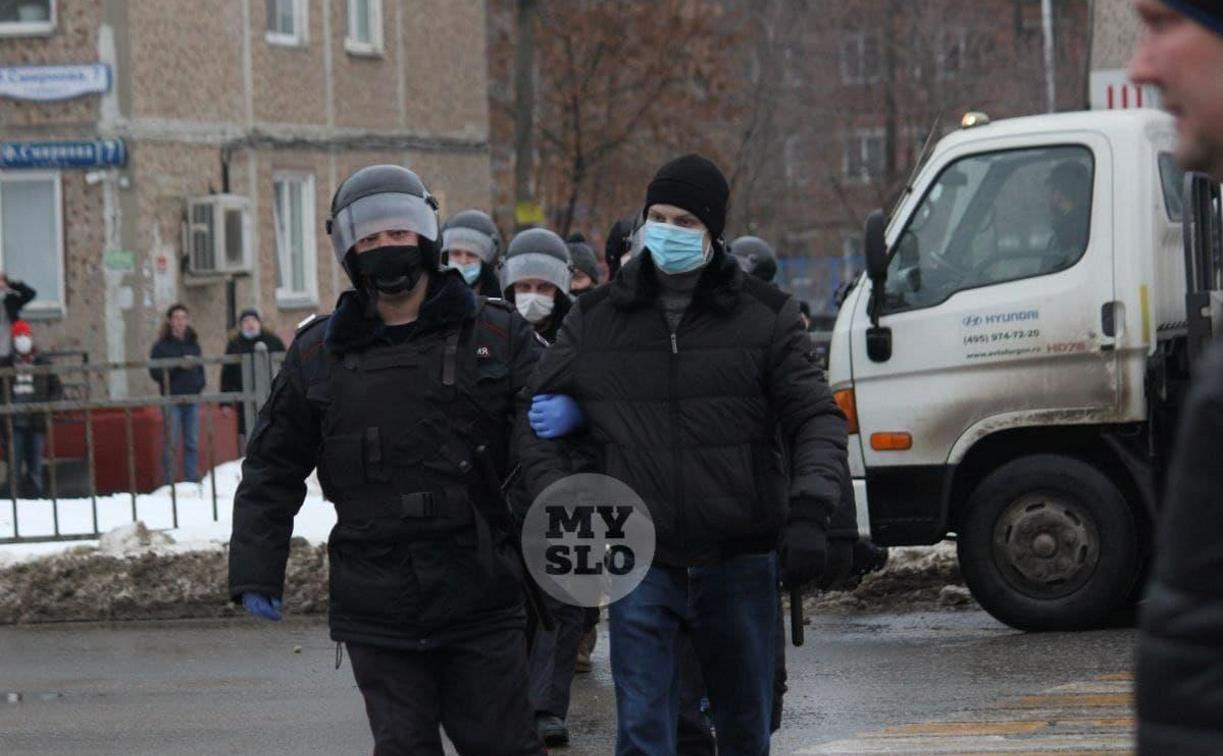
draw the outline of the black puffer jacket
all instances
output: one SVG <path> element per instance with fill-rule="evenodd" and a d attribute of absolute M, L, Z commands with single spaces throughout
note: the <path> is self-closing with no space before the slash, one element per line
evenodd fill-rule
<path fill-rule="evenodd" d="M 335 314 L 305 326 L 293 342 L 252 433 L 235 502 L 229 564 L 229 592 L 236 602 L 245 591 L 281 596 L 293 520 L 303 501 L 306 477 L 317 465 L 325 496 L 335 503 L 339 521 L 329 537 L 331 633 L 333 640 L 421 650 L 503 626 L 522 626 L 521 572 L 509 542 L 508 511 L 490 479 L 507 476 L 516 402 L 543 346 L 525 321 L 501 302 L 478 303 L 456 270 L 438 274 L 407 342 L 393 343 L 380 319 L 368 317 L 367 300 L 353 292 L 343 295 Z"/>
<path fill-rule="evenodd" d="M 1218 460 L 1218 439 L 1223 437 L 1223 350 L 1218 343 L 1204 362 L 1186 405 L 1158 525 L 1154 569 L 1140 623 L 1137 672 L 1138 743 L 1142 754 L 1216 754 L 1223 750 L 1223 622 L 1223 469 Z"/>
<path fill-rule="evenodd" d="M 255 339 L 249 339 L 239 334 L 230 339 L 225 350 L 225 355 L 241 355 L 254 353 L 257 344 L 262 343 L 266 346 L 269 353 L 277 353 L 286 351 L 283 341 L 275 334 L 269 331 L 263 330 Z M 220 384 L 222 392 L 242 392 L 242 364 L 227 364 L 222 366 Z"/>
<path fill-rule="evenodd" d="M 824 380 L 799 319 L 797 301 L 770 285 L 743 275 L 737 264 L 719 249 L 703 273 L 676 333 L 672 335 L 657 301 L 658 283 L 650 256 L 640 255 L 625 266 L 612 284 L 581 296 L 564 322 L 555 344 L 546 352 L 530 385 L 530 394 L 559 393 L 575 396 L 586 416 L 589 436 L 602 453 L 601 471 L 627 483 L 647 502 L 657 532 L 656 562 L 676 566 L 715 562 L 740 553 L 760 553 L 774 548 L 785 518 L 808 518 L 825 524 L 841 499 L 841 482 L 846 470 L 846 423 Z M 520 456 L 531 496 L 569 472 L 564 441 L 537 440 L 520 417 Z M 789 470 L 784 469 L 782 442 L 793 452 Z"/>
<path fill-rule="evenodd" d="M 165 395 L 167 387 L 169 395 L 175 396 L 197 394 L 201 393 L 206 385 L 204 369 L 201 365 L 189 367 L 150 368 L 149 375 L 157 383 L 159 391 Z M 157 340 L 150 353 L 150 359 L 178 359 L 188 357 L 201 357 L 201 350 L 195 332 L 189 327 L 186 338 L 180 340 L 170 336 Z"/>

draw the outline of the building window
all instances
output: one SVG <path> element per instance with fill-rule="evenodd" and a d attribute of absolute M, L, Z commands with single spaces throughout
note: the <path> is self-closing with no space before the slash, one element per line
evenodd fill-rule
<path fill-rule="evenodd" d="M 41 35 L 50 33 L 55 30 L 56 14 L 56 3 L 52 0 L 0 0 L 0 35 L 7 36 Z"/>
<path fill-rule="evenodd" d="M 861 84 L 879 82 L 882 77 L 881 41 L 878 34 L 869 32 L 848 33 L 842 40 L 840 51 L 840 69 L 842 82 L 846 84 Z"/>
<path fill-rule="evenodd" d="M 843 173 L 846 178 L 863 182 L 883 177 L 885 166 L 885 136 L 883 131 L 878 129 L 861 129 L 850 132 L 845 141 L 843 160 Z"/>
<path fill-rule="evenodd" d="M 356 54 L 379 55 L 383 53 L 382 0 L 348 0 L 348 35 L 345 41 L 346 51 Z"/>
<path fill-rule="evenodd" d="M 37 298 L 24 308 L 26 316 L 62 316 L 64 305 L 63 227 L 60 174 L 44 172 L 22 172 L 15 174 L 0 174 L 0 268 L 4 274 L 27 284 L 37 291 Z"/>
<path fill-rule="evenodd" d="M 314 181 L 312 176 L 305 174 L 278 173 L 274 177 L 274 199 L 273 208 L 276 244 L 276 291 L 278 305 L 285 308 L 316 306 L 318 297 L 317 284 L 317 251 L 315 241 Z"/>
<path fill-rule="evenodd" d="M 308 26 L 307 13 L 308 0 L 267 0 L 267 41 L 272 44 L 291 46 L 304 45 L 307 41 L 307 30 Z"/>

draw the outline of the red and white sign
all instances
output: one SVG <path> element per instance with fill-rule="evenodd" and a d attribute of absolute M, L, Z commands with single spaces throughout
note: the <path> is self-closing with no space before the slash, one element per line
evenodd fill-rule
<path fill-rule="evenodd" d="M 1162 104 L 1157 90 L 1148 86 L 1139 86 L 1130 81 L 1124 69 L 1093 71 L 1090 80 L 1090 104 L 1092 110 L 1108 110 L 1142 108 L 1161 108 Z"/>

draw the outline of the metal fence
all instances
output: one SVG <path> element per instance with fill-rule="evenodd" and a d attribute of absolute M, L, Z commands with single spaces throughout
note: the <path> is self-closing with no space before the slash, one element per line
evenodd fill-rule
<path fill-rule="evenodd" d="M 138 520 L 137 437 L 133 419 L 136 410 L 153 407 L 163 409 L 177 405 L 200 404 L 200 442 L 196 468 L 203 459 L 206 442 L 213 522 L 218 521 L 216 413 L 211 408 L 231 406 L 243 414 L 247 431 L 253 428 L 258 411 L 268 397 L 271 383 L 284 358 L 284 353 L 269 353 L 261 342 L 253 354 L 163 359 L 132 362 L 90 363 L 83 353 L 62 353 L 51 364 L 0 368 L 0 434 L 4 443 L 4 463 L 7 480 L 0 494 L 9 498 L 12 518 L 12 536 L 0 535 L 0 544 L 58 540 L 90 540 L 99 538 L 97 444 L 95 421 L 100 413 L 122 412 L 123 425 L 122 439 L 126 494 L 130 496 L 131 522 Z M 27 426 L 41 426 L 45 435 L 44 451 L 45 489 L 52 510 L 53 533 L 24 536 L 19 518 L 18 467 L 15 430 L 19 416 L 24 418 Z M 93 527 L 87 532 L 62 533 L 60 525 L 61 465 L 66 460 L 56 456 L 56 431 L 83 425 L 86 495 L 89 500 Z M 169 369 L 236 365 L 241 365 L 242 390 L 171 396 L 168 391 Z M 14 403 L 12 387 L 19 377 L 58 375 L 63 386 L 62 396 L 52 401 Z M 112 397 L 109 388 L 114 374 L 162 369 L 163 384 L 161 393 Z M 165 432 L 159 458 L 169 452 L 171 471 L 162 470 L 163 476 L 170 478 L 169 491 L 173 529 L 179 526 L 177 481 L 172 473 L 177 455 L 173 435 Z M 233 439 L 240 456 L 244 439 Z M 64 358 L 81 358 L 75 365 Z"/>

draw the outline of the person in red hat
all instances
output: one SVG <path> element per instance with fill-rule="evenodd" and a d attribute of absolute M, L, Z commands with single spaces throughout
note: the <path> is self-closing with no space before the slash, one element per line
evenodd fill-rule
<path fill-rule="evenodd" d="M 0 367 L 6 368 L 0 375 L 0 382 L 5 388 L 3 394 L 5 403 L 19 410 L 19 405 L 55 401 L 62 396 L 62 386 L 59 377 L 53 374 L 31 372 L 31 367 L 49 364 L 49 360 L 38 352 L 35 346 L 31 327 L 25 320 L 18 320 L 11 325 L 12 353 L 0 359 Z M 8 462 L 9 480 L 4 489 L 10 491 L 16 474 L 19 494 L 41 498 L 43 494 L 43 456 L 46 422 L 46 413 L 18 411 L 11 416 L 12 438 L 8 438 L 9 423 L 3 423 L 5 439 L 6 458 Z"/>

